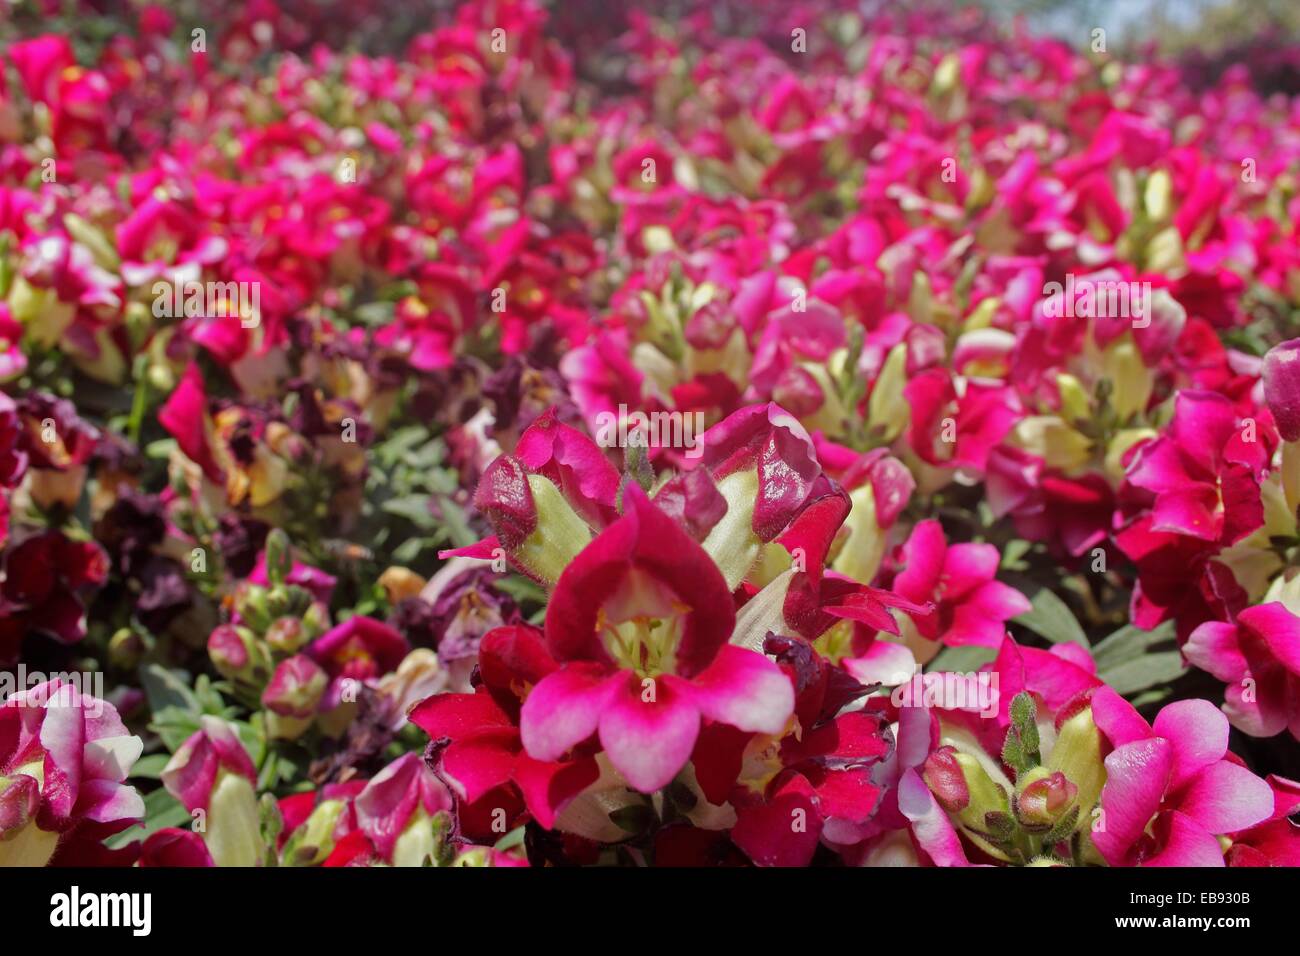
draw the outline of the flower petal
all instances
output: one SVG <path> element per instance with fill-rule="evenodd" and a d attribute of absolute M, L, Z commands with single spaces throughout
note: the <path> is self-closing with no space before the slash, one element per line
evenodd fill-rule
<path fill-rule="evenodd" d="M 707 717 L 745 731 L 774 734 L 783 729 L 794 708 L 794 690 L 789 678 L 775 663 L 760 653 L 733 645 L 724 645 L 707 668 L 688 682 L 666 674 L 663 680 L 688 699 Z"/>
<path fill-rule="evenodd" d="M 629 671 L 614 684 L 615 689 L 609 696 L 599 722 L 600 741 L 611 762 L 633 788 L 649 794 L 669 784 L 689 759 L 700 729 L 700 713 L 695 705 L 666 681 L 657 681 L 652 694 Z"/>
<path fill-rule="evenodd" d="M 1173 749 L 1174 763 L 1170 785 L 1172 789 L 1180 788 L 1204 769 L 1220 761 L 1227 750 L 1229 730 L 1228 720 L 1209 700 L 1189 699 L 1172 703 L 1163 708 L 1156 718 L 1152 728 L 1158 736 L 1169 740 Z"/>
<path fill-rule="evenodd" d="M 1103 824 L 1092 833 L 1093 843 L 1110 865 L 1119 867 L 1127 862 L 1131 849 L 1141 838 L 1149 822 L 1160 807 L 1173 766 L 1173 750 L 1168 741 L 1158 737 L 1128 743 L 1116 748 L 1104 761 L 1108 777 L 1102 791 L 1101 806 L 1104 813 Z"/>
<path fill-rule="evenodd" d="M 530 693 L 521 710 L 520 731 L 523 744 L 528 754 L 537 760 L 554 761 L 596 732 L 608 698 L 619 688 L 617 679 L 605 679 L 601 670 L 593 665 L 572 663 L 546 676 Z"/>
<path fill-rule="evenodd" d="M 1181 796 L 1178 808 L 1182 813 L 1195 820 L 1208 831 L 1215 834 L 1228 833 L 1248 828 L 1270 818 L 1274 807 L 1273 792 L 1265 781 L 1233 761 L 1221 760 L 1200 772 Z"/>

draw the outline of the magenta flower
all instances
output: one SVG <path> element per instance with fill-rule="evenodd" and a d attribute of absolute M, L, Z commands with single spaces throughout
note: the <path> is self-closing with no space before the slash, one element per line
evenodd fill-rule
<path fill-rule="evenodd" d="M 1227 718 L 1207 701 L 1193 699 L 1177 701 L 1164 707 L 1150 726 L 1124 698 L 1105 686 L 1092 694 L 1092 718 L 1113 749 L 1105 758 L 1106 780 L 1100 799 L 1102 817 L 1092 831 L 1092 843 L 1110 865 L 1179 866 L 1224 866 L 1224 858 L 1219 836 L 1254 826 L 1273 815 L 1273 796 L 1268 785 L 1227 752 L 1229 728 Z"/>
<path fill-rule="evenodd" d="M 398 866 L 420 866 L 434 848 L 433 814 L 452 808 L 452 799 L 446 788 L 417 754 L 407 753 L 393 761 L 371 780 L 354 800 L 359 830 L 367 837 L 384 860 Z"/>
<path fill-rule="evenodd" d="M 438 773 L 460 801 L 458 812 L 462 831 L 478 836 L 477 820 L 482 816 L 489 825 L 481 828 L 484 839 L 491 833 L 492 811 L 514 804 L 527 809 L 543 827 L 554 828 L 557 815 L 572 798 L 598 778 L 597 762 L 587 754 L 565 762 L 540 762 L 523 750 L 519 729 L 520 694 L 526 694 L 558 666 L 545 647 L 541 633 L 525 625 L 497 627 L 483 638 L 479 658 L 482 683 L 475 694 L 434 694 L 411 709 L 408 719 L 427 733 L 432 741 L 430 753 Z"/>
<path fill-rule="evenodd" d="M 731 595 L 720 573 L 703 549 L 633 485 L 624 490 L 625 513 L 594 539 L 562 573 L 547 607 L 546 644 L 562 668 L 542 679 L 525 702 L 520 721 L 524 748 L 535 759 L 554 762 L 595 733 L 611 762 L 635 788 L 649 793 L 668 784 L 689 759 L 704 717 L 751 732 L 775 733 L 783 727 L 793 708 L 793 690 L 784 673 L 763 655 L 727 644 L 736 618 Z"/>
<path fill-rule="evenodd" d="M 174 867 L 193 868 L 212 867 L 216 865 L 201 835 L 193 831 L 167 827 L 155 831 L 142 844 L 137 865 L 143 867 Z"/>
<path fill-rule="evenodd" d="M 402 635 L 386 624 L 363 615 L 354 615 L 313 641 L 306 649 L 306 655 L 320 665 L 330 677 L 330 683 L 322 705 L 327 709 L 333 709 L 343 700 L 350 682 L 370 682 L 395 670 L 409 651 L 411 646 Z"/>
<path fill-rule="evenodd" d="M 1030 602 L 1017 590 L 994 579 L 1001 556 L 994 545 L 979 543 L 948 544 L 938 520 L 928 519 L 917 524 L 901 552 L 901 570 L 894 579 L 892 590 L 898 595 L 918 605 L 933 602 L 936 613 L 913 618 L 919 633 L 927 639 L 950 645 L 976 644 L 988 647 L 1000 647 L 1006 632 L 1006 621 L 1030 610 Z"/>
<path fill-rule="evenodd" d="M 261 866 L 265 852 L 255 789 L 257 773 L 250 757 L 230 724 L 212 715 L 204 715 L 199 719 L 200 729 L 190 736 L 172 756 L 160 775 L 164 786 L 194 816 L 194 831 L 201 833 L 212 858 L 218 866 Z"/>
<path fill-rule="evenodd" d="M 1300 339 L 1293 339 L 1273 347 L 1265 356 L 1262 373 L 1264 397 L 1278 430 L 1285 441 L 1292 442 L 1300 440 Z"/>
<path fill-rule="evenodd" d="M 1227 546 L 1242 539 L 1261 525 L 1264 519 L 1258 481 L 1271 456 L 1265 433 L 1240 427 L 1231 402 L 1219 394 L 1187 390 L 1178 393 L 1173 417 L 1167 433 L 1138 449 L 1126 475 L 1130 484 L 1153 494 L 1152 531 L 1175 533 Z"/>
<path fill-rule="evenodd" d="M 1022 414 L 1018 397 L 1012 389 L 992 386 L 971 380 L 961 380 L 962 390 L 958 391 L 958 382 L 944 369 L 929 369 L 910 378 L 903 392 L 911 409 L 911 422 L 907 436 L 908 443 L 921 459 L 930 465 L 966 468 L 980 473 L 984 471 L 990 452 L 1001 442 Z"/>
<path fill-rule="evenodd" d="M 1223 709 L 1232 725 L 1253 736 L 1267 738 L 1285 730 L 1300 741 L 1300 619 L 1279 601 L 1246 608 L 1236 615 L 1235 623 L 1208 621 L 1194 630 L 1183 646 L 1183 653 L 1188 661 L 1226 683 L 1226 698 Z"/>
<path fill-rule="evenodd" d="M 133 848 L 110 852 L 101 841 L 141 820 L 146 810 L 138 792 L 124 782 L 142 751 L 142 739 L 129 733 L 112 704 L 79 691 L 75 685 L 55 680 L 12 694 L 0 707 L 0 866 L 85 865 L 129 865 L 134 855 Z"/>
<path fill-rule="evenodd" d="M 1225 856 L 1228 866 L 1300 866 L 1300 831 L 1289 818 L 1300 812 L 1300 782 L 1271 774 L 1266 780 L 1274 796 L 1273 812 L 1266 820 L 1231 835 L 1232 844 Z"/>
<path fill-rule="evenodd" d="M 81 641 L 86 633 L 86 606 L 90 594 L 104 584 L 109 574 L 109 559 L 101 546 L 93 541 L 73 541 L 57 530 L 30 536 L 10 549 L 4 555 L 4 575 L 0 582 L 0 664 L 5 665 L 17 656 L 23 637 L 33 631 L 50 635 L 62 643 L 71 645 Z"/>

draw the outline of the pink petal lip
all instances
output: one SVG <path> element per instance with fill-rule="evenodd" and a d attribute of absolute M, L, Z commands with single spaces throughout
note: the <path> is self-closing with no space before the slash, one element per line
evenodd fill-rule
<path fill-rule="evenodd" d="M 546 676 L 532 689 L 521 710 L 520 731 L 524 748 L 534 759 L 545 761 L 558 760 L 580 743 L 596 733 L 607 700 L 615 691 L 619 673 L 609 678 L 603 668 L 582 662 L 572 662 Z"/>
<path fill-rule="evenodd" d="M 667 785 L 689 760 L 700 728 L 700 713 L 696 705 L 667 681 L 661 681 L 648 700 L 646 685 L 628 671 L 615 678 L 599 722 L 600 742 L 613 765 L 635 789 L 649 794 Z"/>
<path fill-rule="evenodd" d="M 1204 828 L 1199 822 L 1175 810 L 1160 815 L 1156 823 L 1156 838 L 1164 843 L 1159 852 L 1143 861 L 1141 865 L 1152 867 L 1221 867 L 1225 865 L 1222 848 L 1216 836 Z"/>
<path fill-rule="evenodd" d="M 1199 771 L 1178 799 L 1178 810 L 1197 822 L 1209 832 L 1216 834 L 1233 832 L 1251 827 L 1269 818 L 1273 811 L 1273 793 L 1266 782 L 1245 768 L 1229 760 L 1221 760 Z"/>
<path fill-rule="evenodd" d="M 1213 621 L 1204 623 L 1194 630 L 1182 648 L 1184 655 L 1190 663 L 1227 683 L 1234 683 L 1241 680 L 1248 672 L 1248 665 L 1237 640 L 1237 627 L 1229 623 Z"/>
<path fill-rule="evenodd" d="M 1153 730 L 1157 736 L 1167 739 L 1173 748 L 1174 764 L 1170 783 L 1171 789 L 1178 789 L 1206 769 L 1219 762 L 1227 751 L 1229 730 L 1228 721 L 1221 711 L 1208 701 L 1195 699 L 1172 702 L 1162 709 L 1154 721 Z"/>
<path fill-rule="evenodd" d="M 666 674 L 662 680 L 692 702 L 705 716 L 743 731 L 776 734 L 783 729 L 794 707 L 794 690 L 789 678 L 776 664 L 760 653 L 732 645 L 724 645 L 707 668 L 688 681 Z"/>
<path fill-rule="evenodd" d="M 1105 815 L 1104 826 L 1097 828 L 1092 835 L 1093 843 L 1111 866 L 1121 866 L 1127 861 L 1131 850 L 1144 833 L 1151 819 L 1159 810 L 1167 788 L 1174 761 L 1172 748 L 1166 739 L 1149 738 L 1122 744 L 1104 759 L 1107 777 L 1101 796 L 1101 807 Z"/>
<path fill-rule="evenodd" d="M 1247 608 L 1238 615 L 1238 624 L 1259 636 L 1272 654 L 1291 674 L 1300 676 L 1300 617 L 1295 616 L 1279 601 Z"/>
<path fill-rule="evenodd" d="M 971 865 L 962 848 L 961 841 L 949 820 L 915 769 L 909 767 L 901 776 L 898 787 L 898 809 L 911 823 L 912 832 L 917 842 L 935 864 L 944 867 L 965 867 Z"/>
<path fill-rule="evenodd" d="M 1289 442 L 1300 440 L 1300 339 L 1293 339 L 1275 346 L 1265 355 L 1262 374 L 1265 400 L 1283 439 Z"/>
<path fill-rule="evenodd" d="M 1115 748 L 1131 742 L 1143 740 L 1154 736 L 1154 732 L 1132 705 L 1109 687 L 1103 685 L 1097 689 L 1091 699 L 1092 714 L 1097 727 Z"/>

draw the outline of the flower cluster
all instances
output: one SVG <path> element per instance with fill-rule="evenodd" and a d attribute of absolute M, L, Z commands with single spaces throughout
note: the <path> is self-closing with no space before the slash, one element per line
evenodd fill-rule
<path fill-rule="evenodd" d="M 1050 39 L 936 6 L 761 0 L 680 3 L 653 13 L 624 2 L 418 1 L 397 19 L 371 6 L 240 0 L 204 20 L 202 6 L 65 4 L 60 16 L 17 10 L 0 43 L 0 864 L 199 866 L 837 865 L 1272 866 L 1300 861 L 1300 428 L 1300 102 L 1242 63 L 1192 87 L 1193 62 L 1108 52 L 1104 29 Z"/>

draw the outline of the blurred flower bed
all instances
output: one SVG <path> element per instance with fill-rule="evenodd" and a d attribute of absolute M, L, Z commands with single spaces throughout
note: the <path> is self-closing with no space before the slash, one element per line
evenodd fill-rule
<path fill-rule="evenodd" d="M 1235 62 L 1194 87 L 1182 62 L 1121 57 L 1084 24 L 1073 41 L 993 27 L 971 10 L 826 2 L 539 3 L 523 0 L 379 5 L 258 1 L 216 4 L 16 4 L 0 32 L 0 697 L 0 865 L 1297 865 L 1300 857 L 1300 528 L 1300 103 Z"/>

